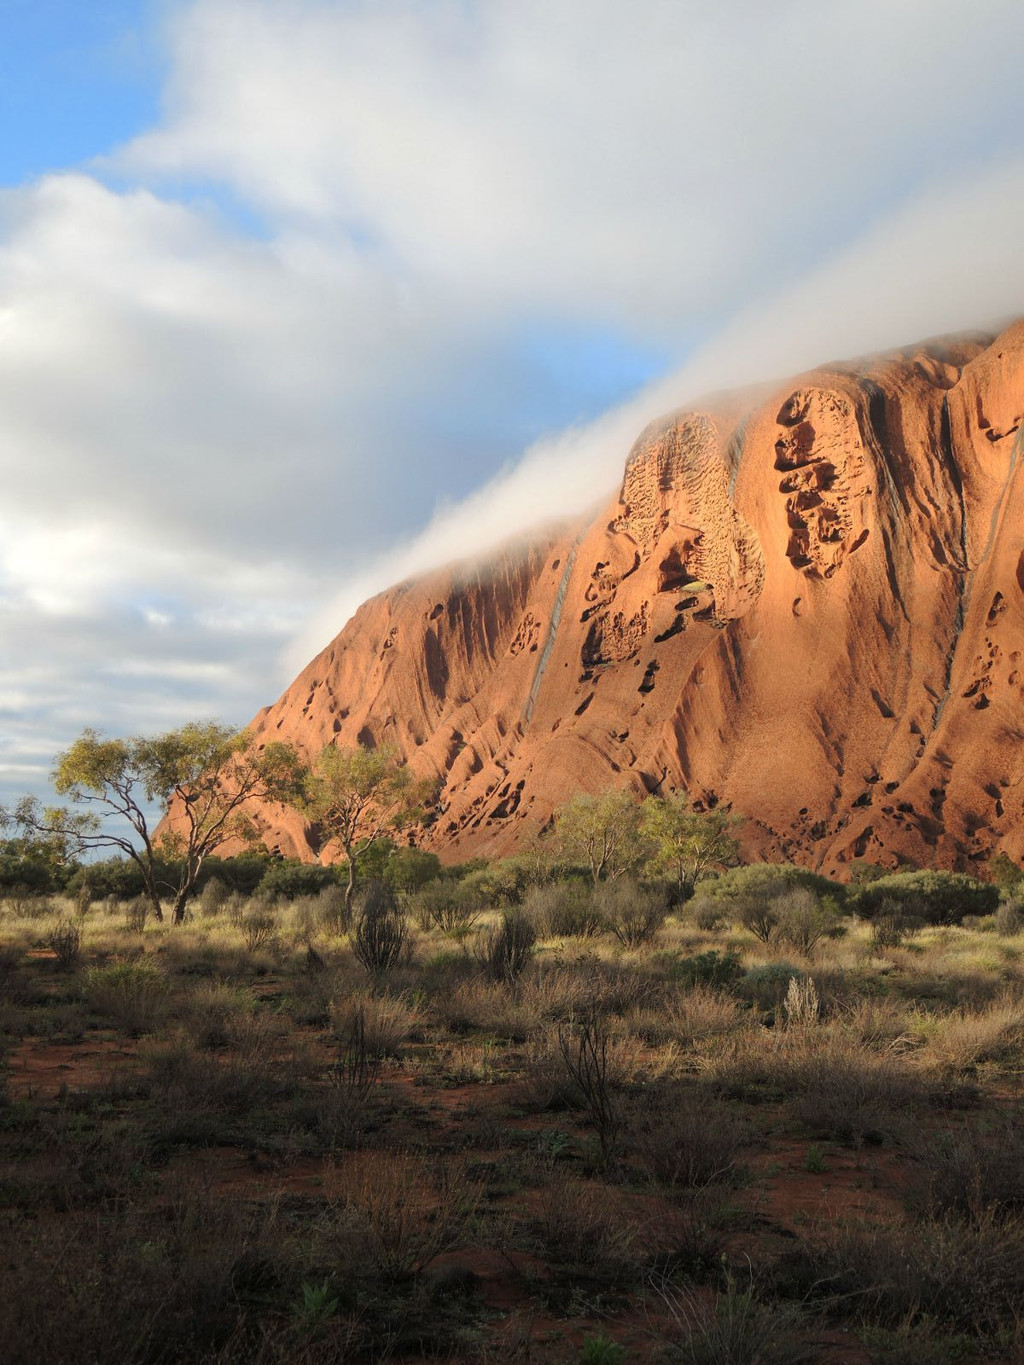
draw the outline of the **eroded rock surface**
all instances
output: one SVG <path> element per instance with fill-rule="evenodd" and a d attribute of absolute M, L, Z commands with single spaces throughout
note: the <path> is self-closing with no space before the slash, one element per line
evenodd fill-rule
<path fill-rule="evenodd" d="M 746 816 L 747 853 L 839 870 L 854 857 L 971 868 L 998 848 L 1024 859 L 1024 492 L 1020 458 L 1024 412 L 1024 322 L 999 335 L 946 339 L 856 364 L 825 366 L 747 404 L 736 398 L 670 416 L 644 430 L 627 460 L 621 489 L 593 523 L 560 527 L 496 551 L 486 563 L 450 567 L 397 586 L 367 603 L 254 726 L 262 740 L 287 739 L 311 756 L 326 743 L 395 743 L 416 770 L 442 783 L 436 819 L 418 841 L 449 859 L 510 853 L 546 824 L 556 806 L 576 791 L 626 785 L 647 793 L 682 786 L 706 806 L 725 802 Z M 315 857 L 315 844 L 296 815 L 264 810 L 268 842 L 286 853 Z"/>

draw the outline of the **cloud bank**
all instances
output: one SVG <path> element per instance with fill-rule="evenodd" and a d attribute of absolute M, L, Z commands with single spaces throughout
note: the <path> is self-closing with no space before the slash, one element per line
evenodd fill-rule
<path fill-rule="evenodd" d="M 1024 15 L 1015 4 L 875 0 L 856 8 L 792 0 L 777 5 L 547 0 L 334 3 L 318 0 L 203 0 L 168 7 L 163 41 L 168 63 L 161 122 L 90 163 L 0 191 L 0 641 L 0 797 L 41 784 L 51 755 L 83 725 L 146 730 L 211 713 L 243 724 L 375 589 L 456 554 L 472 553 L 538 520 L 578 510 L 615 484 L 632 439 L 649 418 L 709 391 L 957 328 L 980 326 L 1024 310 L 1024 270 L 1017 227 L 1024 204 L 1024 93 L 1015 71 Z"/>

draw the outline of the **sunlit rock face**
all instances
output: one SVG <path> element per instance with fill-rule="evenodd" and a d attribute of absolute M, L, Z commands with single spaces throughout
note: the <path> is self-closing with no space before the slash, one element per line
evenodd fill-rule
<path fill-rule="evenodd" d="M 1024 405 L 1024 322 L 999 335 L 945 339 L 856 363 L 825 366 L 770 391 L 726 397 L 652 423 L 628 455 L 620 490 L 592 521 L 551 529 L 472 564 L 454 564 L 372 598 L 254 726 L 261 741 L 288 739 L 310 756 L 325 744 L 394 743 L 417 771 L 441 783 L 436 818 L 417 838 L 447 859 L 508 854 L 532 837 L 571 793 L 625 785 L 640 793 L 685 788 L 696 802 L 728 805 L 746 816 L 746 853 L 839 871 L 854 858 L 970 868 L 998 848 L 1024 858 L 1024 490 L 1020 459 Z M 315 840 L 296 816 L 270 808 L 261 812 L 268 842 L 286 853 L 316 857 Z"/>

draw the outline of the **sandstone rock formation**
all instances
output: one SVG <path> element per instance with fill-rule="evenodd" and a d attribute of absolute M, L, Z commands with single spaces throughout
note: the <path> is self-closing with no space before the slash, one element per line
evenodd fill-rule
<path fill-rule="evenodd" d="M 395 743 L 418 773 L 436 775 L 442 785 L 435 821 L 418 839 L 447 859 L 510 853 L 547 823 L 555 807 L 576 791 L 627 785 L 642 793 L 684 787 L 698 804 L 727 804 L 744 815 L 747 855 L 798 861 L 834 872 L 854 858 L 970 869 L 999 849 L 1024 860 L 1024 433 L 1024 321 L 999 335 L 943 339 L 858 363 L 825 366 L 749 401 L 735 396 L 658 420 L 642 433 L 627 460 L 621 489 L 596 517 L 496 550 L 486 563 L 457 564 L 397 586 L 365 604 L 337 637 L 253 724 L 261 740 L 286 739 L 311 756 L 324 744 Z M 308 833 L 294 814 L 263 810 L 268 840 L 284 853 L 315 857 Z"/>

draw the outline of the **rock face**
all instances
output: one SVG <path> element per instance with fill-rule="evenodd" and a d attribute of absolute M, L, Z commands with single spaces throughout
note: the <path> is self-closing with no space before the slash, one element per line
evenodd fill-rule
<path fill-rule="evenodd" d="M 797 861 L 837 873 L 853 858 L 970 869 L 999 848 L 1024 859 L 1024 431 L 1024 321 L 1001 334 L 944 339 L 854 364 L 824 366 L 754 400 L 732 397 L 658 420 L 642 433 L 628 457 L 620 490 L 596 518 L 496 550 L 486 563 L 455 565 L 393 588 L 367 603 L 254 726 L 261 741 L 285 738 L 311 757 L 323 744 L 395 743 L 418 773 L 436 775 L 442 785 L 436 820 L 417 840 L 448 859 L 510 853 L 536 832 L 570 794 L 618 785 L 649 793 L 683 786 L 697 803 L 728 805 L 744 815 L 747 855 Z M 290 855 L 316 856 L 297 816 L 263 810 L 268 842 Z"/>

